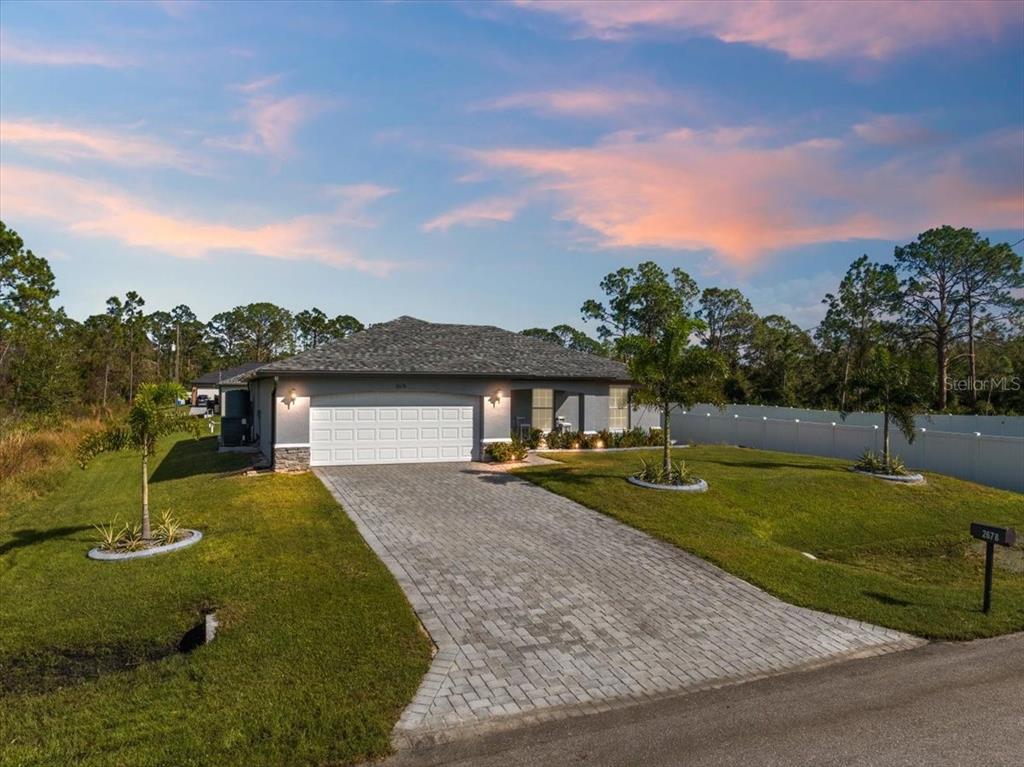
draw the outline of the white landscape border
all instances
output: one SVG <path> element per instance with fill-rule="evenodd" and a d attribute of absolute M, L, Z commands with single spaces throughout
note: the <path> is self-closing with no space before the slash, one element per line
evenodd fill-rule
<path fill-rule="evenodd" d="M 706 481 L 701 479 L 694 483 L 686 485 L 670 485 L 650 483 L 631 476 L 626 479 L 630 483 L 641 487 L 658 490 L 692 493 L 701 493 L 708 491 L 708 485 Z"/>
<path fill-rule="evenodd" d="M 851 467 L 850 470 L 856 473 L 873 477 L 879 479 L 892 482 L 906 484 L 926 484 L 926 479 L 921 473 L 914 473 L 903 475 L 894 475 L 871 472 Z"/>
<path fill-rule="evenodd" d="M 181 532 L 192 533 L 189 537 L 170 544 L 129 552 L 116 552 L 106 551 L 97 547 L 90 550 L 87 555 L 90 559 L 101 561 L 117 561 L 144 558 L 185 548 L 193 545 L 201 540 L 203 535 L 200 531 L 192 529 L 185 529 Z"/>

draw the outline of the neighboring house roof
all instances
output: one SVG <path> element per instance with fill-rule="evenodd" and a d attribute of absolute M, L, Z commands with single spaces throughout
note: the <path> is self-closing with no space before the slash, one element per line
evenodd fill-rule
<path fill-rule="evenodd" d="M 289 358 L 264 365 L 246 375 L 240 376 L 243 380 L 281 373 L 319 373 L 492 376 L 545 379 L 580 378 L 625 381 L 629 380 L 627 368 L 621 362 L 582 352 L 569 350 L 552 343 L 491 326 L 432 323 L 406 316 L 391 321 L 374 325 L 347 338 L 327 343 Z"/>
<path fill-rule="evenodd" d="M 216 386 L 219 384 L 227 383 L 229 379 L 242 376 L 260 367 L 267 363 L 255 362 L 250 362 L 236 366 L 217 371 L 209 372 L 193 380 L 192 384 L 197 387 L 202 386 Z"/>

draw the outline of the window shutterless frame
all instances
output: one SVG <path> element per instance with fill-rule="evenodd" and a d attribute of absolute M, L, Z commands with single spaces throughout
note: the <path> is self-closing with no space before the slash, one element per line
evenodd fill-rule
<path fill-rule="evenodd" d="M 611 386 L 609 389 L 609 413 L 608 422 L 610 431 L 624 431 L 628 429 L 629 413 L 629 386 Z"/>
<path fill-rule="evenodd" d="M 531 415 L 532 423 L 532 428 L 541 430 L 546 433 L 552 431 L 554 419 L 554 404 L 553 389 L 532 389 L 532 411 Z"/>

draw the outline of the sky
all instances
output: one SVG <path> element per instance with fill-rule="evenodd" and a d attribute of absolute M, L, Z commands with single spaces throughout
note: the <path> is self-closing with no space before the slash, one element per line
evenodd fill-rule
<path fill-rule="evenodd" d="M 188 303 L 202 320 L 238 304 L 267 300 L 297 311 L 311 306 L 377 323 L 405 314 L 433 321 L 494 324 L 512 329 L 568 323 L 586 329 L 578 310 L 608 272 L 648 260 L 689 272 L 701 286 L 740 287 L 761 314 L 780 313 L 809 329 L 823 316 L 821 300 L 859 254 L 891 261 L 893 248 L 933 225 L 969 226 L 998 242 L 1024 238 L 1024 2 L 740 2 L 274 3 L 211 2 L 55 3 L 4 1 L 0 6 L 0 217 L 52 265 L 65 309 L 77 319 L 102 310 L 107 297 L 135 289 L 151 311 Z"/>

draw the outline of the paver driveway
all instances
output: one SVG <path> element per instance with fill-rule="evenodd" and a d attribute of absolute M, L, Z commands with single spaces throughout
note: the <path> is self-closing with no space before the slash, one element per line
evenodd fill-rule
<path fill-rule="evenodd" d="M 523 480 L 473 464 L 325 467 L 315 470 L 397 578 L 439 648 L 430 670 L 396 728 L 396 740 L 441 739 L 452 734 L 449 729 L 515 715 L 564 715 L 582 707 L 600 709 L 628 701 L 764 675 L 855 654 L 871 654 L 914 646 L 921 642 L 902 633 L 789 605 L 696 557 Z"/>

